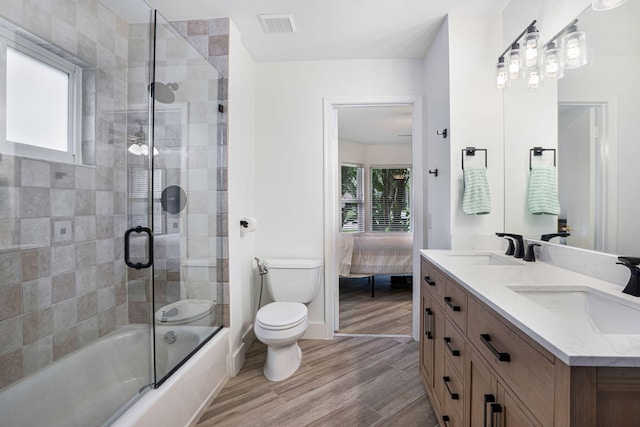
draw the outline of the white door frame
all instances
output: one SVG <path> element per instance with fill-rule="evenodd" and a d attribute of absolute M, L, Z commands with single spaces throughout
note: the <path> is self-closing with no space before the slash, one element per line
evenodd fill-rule
<path fill-rule="evenodd" d="M 597 99 L 575 97 L 558 100 L 558 105 L 600 107 L 601 114 L 598 132 L 602 149 L 600 155 L 601 164 L 596 165 L 601 173 L 596 182 L 596 187 L 600 195 L 600 206 L 596 206 L 596 242 L 600 245 L 593 250 L 611 253 L 618 253 L 618 219 L 617 215 L 618 201 L 618 130 L 617 126 L 618 118 L 618 97 L 604 97 Z M 559 159 L 560 166 L 563 159 Z"/>
<path fill-rule="evenodd" d="M 423 145 L 423 123 L 422 96 L 417 95 L 393 96 L 331 97 L 323 99 L 324 115 L 324 231 L 325 242 L 324 246 L 325 304 L 325 323 L 327 327 L 326 338 L 333 338 L 337 324 L 338 276 L 338 269 L 336 251 L 336 235 L 338 231 L 338 225 L 339 165 L 336 113 L 336 107 L 382 106 L 409 105 L 413 106 L 412 127 L 412 137 L 413 177 L 412 184 L 413 250 L 412 335 L 415 340 L 419 339 L 420 259 L 419 250 L 423 248 L 426 241 L 423 224 L 423 201 L 426 193 L 423 187 L 424 166 Z"/>

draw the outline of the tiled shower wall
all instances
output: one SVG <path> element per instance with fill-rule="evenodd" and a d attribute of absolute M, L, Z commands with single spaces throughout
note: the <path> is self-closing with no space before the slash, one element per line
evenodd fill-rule
<path fill-rule="evenodd" d="M 229 21 L 226 17 L 219 19 L 172 22 L 172 24 L 202 56 L 208 60 L 219 73 L 217 93 L 218 93 L 218 102 L 222 107 L 222 112 L 216 115 L 216 134 L 214 142 L 217 146 L 217 159 L 216 170 L 217 178 L 216 187 L 217 195 L 216 200 L 215 233 L 217 240 L 216 279 L 222 294 L 221 305 L 221 325 L 229 326 L 229 265 L 228 242 L 228 182 L 227 178 L 228 154 L 228 137 L 227 128 L 228 118 L 227 111 L 228 89 Z M 214 235 L 212 229 L 209 236 Z"/>
<path fill-rule="evenodd" d="M 59 47 L 58 51 L 84 67 L 85 89 L 95 83 L 95 90 L 85 90 L 83 104 L 83 148 L 85 165 L 63 164 L 2 154 L 0 160 L 0 338 L 0 389 L 112 331 L 119 325 L 128 323 L 125 265 L 123 261 L 123 235 L 126 224 L 126 123 L 116 113 L 127 108 L 126 75 L 128 25 L 96 1 L 71 1 L 37 2 L 26 0 L 0 1 L 0 16 L 37 37 L 43 45 L 51 43 Z"/>

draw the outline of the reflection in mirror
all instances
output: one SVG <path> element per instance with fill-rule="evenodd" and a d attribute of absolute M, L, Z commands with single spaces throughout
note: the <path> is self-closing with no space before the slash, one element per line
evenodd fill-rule
<path fill-rule="evenodd" d="M 520 81 L 504 92 L 505 130 L 505 157 L 507 165 L 505 171 L 505 229 L 539 239 L 541 234 L 558 232 L 567 227 L 572 235 L 566 238 L 554 237 L 551 242 L 610 253 L 629 254 L 639 253 L 640 223 L 637 218 L 640 201 L 637 196 L 637 185 L 640 181 L 640 144 L 636 141 L 640 131 L 640 85 L 637 78 L 640 67 L 640 27 L 636 22 L 640 12 L 640 2 L 628 2 L 614 10 L 596 11 L 590 7 L 578 16 L 578 27 L 586 34 L 589 63 L 578 69 L 566 70 L 561 80 L 544 80 L 539 91 L 531 94 Z M 558 153 L 558 187 L 561 209 L 560 215 L 539 217 L 525 212 L 527 182 L 522 172 L 524 159 L 531 147 L 538 144 L 552 149 L 557 144 Z"/>
<path fill-rule="evenodd" d="M 562 209 L 561 219 L 566 219 L 566 226 L 572 229 L 567 245 L 611 253 L 632 254 L 637 252 L 640 226 L 636 216 L 639 205 L 636 186 L 640 179 L 638 164 L 640 148 L 636 138 L 640 133 L 640 122 L 637 117 L 640 107 L 640 85 L 636 77 L 640 69 L 640 46 L 635 42 L 640 35 L 637 24 L 640 8 L 640 2 L 628 2 L 615 9 L 607 11 L 598 11 L 588 8 L 578 17 L 581 28 L 587 34 L 590 62 L 588 66 L 567 73 L 564 79 L 558 80 L 558 97 L 559 109 L 558 124 L 559 148 L 561 159 L 559 170 L 559 187 Z"/>

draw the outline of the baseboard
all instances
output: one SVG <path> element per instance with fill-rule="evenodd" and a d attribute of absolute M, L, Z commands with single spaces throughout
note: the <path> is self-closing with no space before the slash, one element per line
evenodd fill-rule
<path fill-rule="evenodd" d="M 302 339 L 328 339 L 332 337 L 329 334 L 327 324 L 323 322 L 310 322 L 308 327 Z"/>
<path fill-rule="evenodd" d="M 255 334 L 251 326 L 244 334 L 242 337 L 242 343 L 238 349 L 229 357 L 228 364 L 228 371 L 231 377 L 235 377 L 243 366 L 244 366 L 246 358 L 246 353 L 256 339 Z"/>

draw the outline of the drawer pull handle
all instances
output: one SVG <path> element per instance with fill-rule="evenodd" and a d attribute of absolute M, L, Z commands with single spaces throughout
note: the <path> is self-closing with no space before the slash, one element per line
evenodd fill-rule
<path fill-rule="evenodd" d="M 449 425 L 450 417 L 448 415 L 444 415 L 442 416 L 443 422 L 445 427 L 448 427 Z"/>
<path fill-rule="evenodd" d="M 427 338 L 427 339 L 431 340 L 433 339 L 432 328 L 431 316 L 433 315 L 433 311 L 429 308 L 425 308 L 425 334 Z"/>
<path fill-rule="evenodd" d="M 428 285 L 432 286 L 436 286 L 436 285 L 435 281 L 431 280 L 432 279 L 428 276 L 424 276 L 424 280 Z"/>
<path fill-rule="evenodd" d="M 495 401 L 495 396 L 491 394 L 485 394 L 484 396 L 484 400 L 483 421 L 483 427 L 487 427 L 487 407 L 488 403 L 494 403 Z"/>
<path fill-rule="evenodd" d="M 453 356 L 460 356 L 460 354 L 459 350 L 456 350 L 451 347 L 451 338 L 449 337 L 444 337 L 444 341 L 446 346 L 452 355 Z"/>
<path fill-rule="evenodd" d="M 452 400 L 458 400 L 459 398 L 459 394 L 457 393 L 452 392 L 449 386 L 450 378 L 449 376 L 444 376 L 442 377 L 445 384 L 445 386 Z"/>
<path fill-rule="evenodd" d="M 491 419 L 490 427 L 494 427 L 496 424 L 494 423 L 496 414 L 499 414 L 503 412 L 502 405 L 501 405 L 497 403 L 491 403 L 490 407 L 491 407 L 490 415 Z"/>
<path fill-rule="evenodd" d="M 444 301 L 453 311 L 457 312 L 461 311 L 461 307 L 458 305 L 454 305 L 451 297 L 444 297 Z"/>
<path fill-rule="evenodd" d="M 485 344 L 499 361 L 504 362 L 509 362 L 510 360 L 510 354 L 505 352 L 500 352 L 490 343 L 491 339 L 490 335 L 488 334 L 481 334 L 480 337 L 481 337 L 481 341 Z"/>

